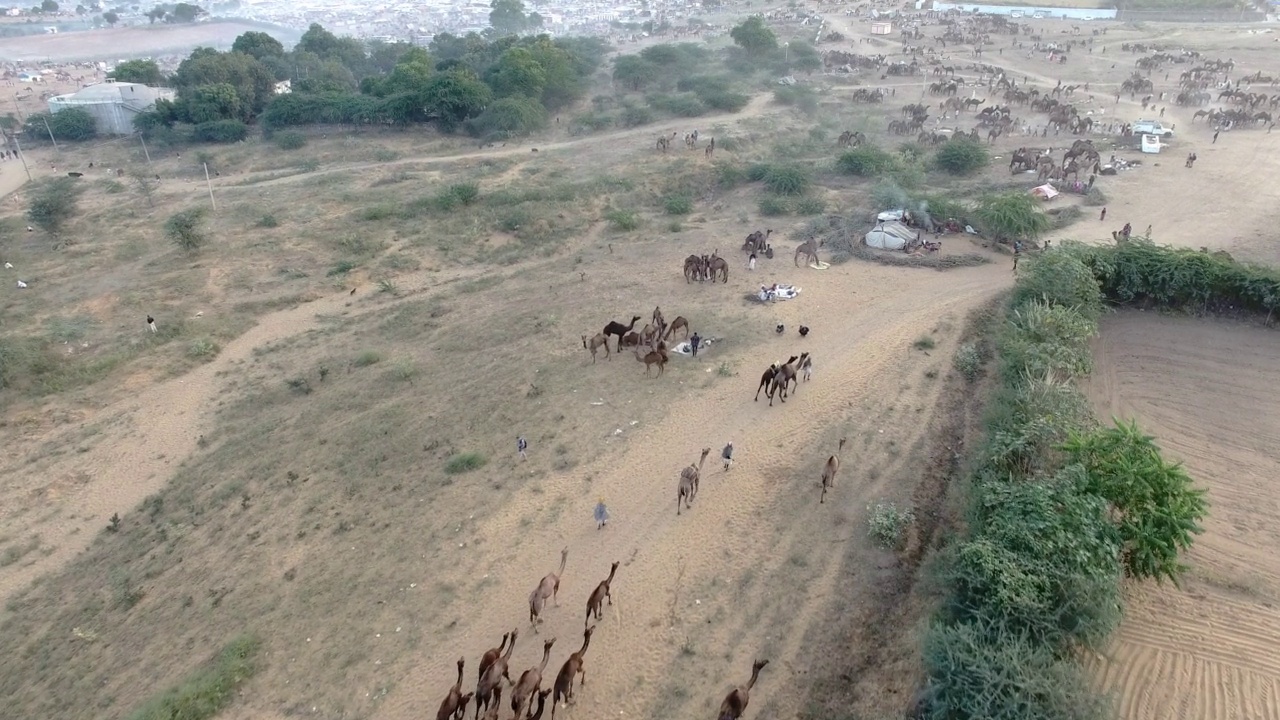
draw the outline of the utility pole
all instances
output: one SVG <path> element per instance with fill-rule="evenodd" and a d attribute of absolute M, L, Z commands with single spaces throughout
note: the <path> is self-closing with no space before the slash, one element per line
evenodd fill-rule
<path fill-rule="evenodd" d="M 203 163 L 204 170 L 206 175 L 206 180 L 212 207 L 216 212 L 216 204 L 212 189 L 210 176 L 208 170 L 207 163 Z"/>
<path fill-rule="evenodd" d="M 29 181 L 33 180 L 30 170 L 25 161 L 25 157 L 22 152 L 20 146 L 20 141 L 19 143 L 16 133 L 13 138 L 18 154 L 18 156 L 22 163 L 28 177 Z"/>
<path fill-rule="evenodd" d="M 149 152 L 145 144 L 145 140 L 142 133 L 139 133 L 140 142 L 141 142 L 145 157 L 149 165 L 151 165 L 151 160 L 149 156 Z"/>
<path fill-rule="evenodd" d="M 60 152 L 59 148 L 49 125 L 46 118 L 42 117 L 44 124 L 56 151 Z"/>
<path fill-rule="evenodd" d="M 16 92 L 13 96 L 13 100 L 15 105 L 15 109 L 18 114 L 18 119 L 20 123 L 25 122 L 20 107 L 18 103 L 18 96 Z"/>

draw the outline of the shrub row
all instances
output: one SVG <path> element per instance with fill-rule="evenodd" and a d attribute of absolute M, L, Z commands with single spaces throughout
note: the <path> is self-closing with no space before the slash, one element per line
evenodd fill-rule
<path fill-rule="evenodd" d="M 934 568 L 946 587 L 946 597 L 923 642 L 926 684 L 920 698 L 922 717 L 940 720 L 1088 719 L 1110 717 L 1108 700 L 1100 698 L 1077 663 L 1079 648 L 1098 648 L 1119 622 L 1123 578 L 1174 580 L 1183 569 L 1177 557 L 1188 548 L 1207 510 L 1203 496 L 1180 466 L 1164 460 L 1153 440 L 1132 424 L 1099 427 L 1074 380 L 1091 372 L 1090 343 L 1106 297 L 1118 297 L 1106 269 L 1129 265 L 1129 250 L 1068 246 L 1049 251 L 1029 263 L 1014 289 L 997 335 L 996 390 L 987 412 L 985 442 L 974 458 L 968 486 L 967 532 L 934 558 Z M 1182 252 L 1143 250 L 1148 276 L 1127 278 L 1144 289 L 1184 262 Z M 1185 288 L 1160 297 L 1199 297 Z M 1238 288 L 1240 283 L 1215 276 L 1222 287 Z M 1236 273 L 1249 277 L 1258 271 L 1241 267 Z"/>

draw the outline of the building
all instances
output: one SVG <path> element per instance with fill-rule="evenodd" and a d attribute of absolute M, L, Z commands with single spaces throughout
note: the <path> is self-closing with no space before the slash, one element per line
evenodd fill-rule
<path fill-rule="evenodd" d="M 872 22 L 870 30 L 872 35 L 890 35 L 892 31 L 892 26 L 891 22 L 876 21 L 878 22 Z"/>
<path fill-rule="evenodd" d="M 152 108 L 158 99 L 172 99 L 176 96 L 173 90 L 166 88 L 155 88 L 140 84 L 108 81 L 83 88 L 75 93 L 49 98 L 49 111 L 55 114 L 65 109 L 74 107 L 84 109 L 95 118 L 98 132 L 106 134 L 127 135 L 134 132 L 133 119 L 139 114 Z"/>

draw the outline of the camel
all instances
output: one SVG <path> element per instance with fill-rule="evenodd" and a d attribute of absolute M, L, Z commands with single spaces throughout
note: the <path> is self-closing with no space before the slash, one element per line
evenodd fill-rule
<path fill-rule="evenodd" d="M 797 390 L 800 381 L 799 376 L 799 372 L 805 365 L 809 363 L 809 352 L 806 351 L 801 354 L 794 368 L 790 370 L 790 376 L 784 382 L 784 389 L 788 381 L 792 383 L 795 389 L 790 391 L 792 393 Z"/>
<path fill-rule="evenodd" d="M 622 336 L 622 342 L 618 345 L 619 349 L 618 352 L 622 352 L 621 348 L 628 347 L 640 347 L 640 333 L 636 332 L 630 332 Z"/>
<path fill-rule="evenodd" d="M 638 347 L 634 352 L 637 360 L 645 364 L 645 375 L 649 376 L 651 366 L 656 364 L 659 370 L 658 375 L 661 376 L 665 370 L 665 366 L 668 361 L 668 356 L 664 349 L 659 349 L 653 350 L 642 356 Z"/>
<path fill-rule="evenodd" d="M 709 263 L 707 267 L 709 276 L 713 283 L 717 278 L 717 272 L 722 273 L 722 281 L 727 284 L 729 271 L 727 261 L 714 253 L 710 259 Z"/>
<path fill-rule="evenodd" d="M 478 682 L 483 678 L 485 673 L 498 657 L 501 656 L 509 638 L 513 633 L 504 633 L 500 645 L 495 648 L 491 648 L 484 653 L 479 663 Z"/>
<path fill-rule="evenodd" d="M 596 620 L 602 620 L 603 616 L 601 604 L 603 600 L 607 599 L 609 605 L 612 606 L 611 591 L 611 584 L 620 563 L 616 561 L 612 563 L 610 572 L 607 578 L 599 584 L 589 597 L 587 604 L 586 618 L 584 620 L 584 629 L 594 613 Z"/>
<path fill-rule="evenodd" d="M 688 285 L 693 279 L 704 280 L 707 276 L 707 264 L 702 257 L 695 255 L 690 255 L 685 259 L 683 271 Z"/>
<path fill-rule="evenodd" d="M 795 376 L 797 367 L 796 362 L 807 357 L 807 352 L 798 358 L 793 356 L 788 362 L 777 368 L 772 378 L 767 393 L 772 407 L 775 394 L 784 404 L 788 384 Z"/>
<path fill-rule="evenodd" d="M 484 716 L 482 720 L 497 720 L 501 710 L 502 686 L 500 682 L 493 688 L 493 701 L 491 706 L 486 709 Z"/>
<path fill-rule="evenodd" d="M 686 509 L 691 508 L 690 504 L 697 495 L 700 478 L 700 472 L 711 449 L 704 448 L 701 453 L 700 459 L 696 466 L 692 464 L 682 470 L 678 484 L 677 507 L 677 514 L 680 515 L 680 505 L 683 500 Z"/>
<path fill-rule="evenodd" d="M 660 327 L 656 326 L 653 324 L 646 324 L 640 333 L 642 341 L 647 345 L 653 346 L 660 337 Z"/>
<path fill-rule="evenodd" d="M 806 264 L 818 264 L 818 249 L 821 244 L 815 239 L 809 239 L 804 243 L 797 247 L 794 258 L 796 267 L 800 266 L 799 259 L 802 255 L 806 255 Z"/>
<path fill-rule="evenodd" d="M 824 503 L 826 494 L 829 488 L 833 488 L 834 484 L 840 465 L 840 454 L 847 440 L 846 438 L 842 438 L 839 442 L 837 453 L 830 456 L 827 461 L 824 468 L 821 479 L 822 493 L 820 497 L 820 503 Z"/>
<path fill-rule="evenodd" d="M 616 351 L 620 353 L 622 336 L 632 331 L 636 323 L 640 318 L 640 316 L 633 316 L 629 325 L 624 325 L 618 322 L 614 321 L 609 322 L 603 329 L 602 334 L 606 336 L 614 335 L 618 337 L 618 345 Z"/>
<path fill-rule="evenodd" d="M 755 401 L 758 401 L 758 397 L 761 390 L 766 390 L 766 394 L 771 397 L 771 388 L 774 377 L 780 367 L 778 363 L 774 363 L 763 373 L 755 397 Z M 796 361 L 799 356 L 792 356 L 788 361 L 788 363 Z"/>
<path fill-rule="evenodd" d="M 482 706 L 488 711 L 491 702 L 500 706 L 501 682 L 504 678 L 510 683 L 508 666 L 518 635 L 518 629 L 511 631 L 511 640 L 504 655 L 495 658 L 491 665 L 484 671 L 478 683 L 474 697 L 475 701 L 475 718 L 479 718 Z"/>
<path fill-rule="evenodd" d="M 537 694 L 538 698 L 536 711 L 529 717 L 529 720 L 540 720 L 544 711 L 546 698 L 551 694 L 552 690 L 550 688 L 543 690 L 539 690 Z"/>
<path fill-rule="evenodd" d="M 606 359 L 611 361 L 611 353 L 608 348 L 608 343 L 607 338 L 604 334 L 600 333 L 589 339 L 586 335 L 582 335 L 583 347 L 591 352 L 593 364 L 596 362 L 598 349 L 603 346 L 606 351 Z"/>
<path fill-rule="evenodd" d="M 523 672 L 513 688 L 511 698 L 511 708 L 515 712 L 514 720 L 520 720 L 525 714 L 531 714 L 531 704 L 534 695 L 540 691 L 543 674 L 548 663 L 551 648 L 555 642 L 555 637 L 544 642 L 544 654 L 540 666 L 530 668 Z"/>
<path fill-rule="evenodd" d="M 666 334 L 664 339 L 669 339 L 677 329 L 684 328 L 686 340 L 688 338 L 690 333 L 689 326 L 687 319 L 682 316 L 677 316 L 668 327 Z"/>
<path fill-rule="evenodd" d="M 744 686 L 739 686 L 735 688 L 726 696 L 721 705 L 718 716 L 718 720 L 739 720 L 747 708 L 749 701 L 749 693 L 758 679 L 760 670 L 768 664 L 769 660 L 758 660 L 753 663 L 752 675 L 748 683 Z"/>
<path fill-rule="evenodd" d="M 448 693 L 438 709 L 437 720 L 460 720 L 465 714 L 465 706 L 472 696 L 472 693 L 461 694 L 461 689 L 465 659 L 460 657 L 457 663 L 458 675 L 456 683 L 450 688 Z"/>
<path fill-rule="evenodd" d="M 584 641 L 582 647 L 568 658 L 560 670 L 554 683 L 553 692 L 552 720 L 555 716 L 555 704 L 563 699 L 566 707 L 573 699 L 573 681 L 578 674 L 582 675 L 580 685 L 585 685 L 585 677 L 584 656 L 589 644 L 595 625 L 585 628 L 584 635 Z"/>
<path fill-rule="evenodd" d="M 559 570 L 555 573 L 550 573 L 543 578 L 529 597 L 530 613 L 530 620 L 536 632 L 537 624 L 541 621 L 540 616 L 546 599 L 553 598 L 558 607 L 558 590 L 561 576 L 565 568 L 567 561 L 568 547 L 562 550 Z"/>
<path fill-rule="evenodd" d="M 664 317 L 659 307 L 655 307 L 652 317 L 652 324 L 656 326 L 660 331 L 665 328 L 666 322 Z"/>
<path fill-rule="evenodd" d="M 743 250 L 750 253 L 761 251 L 768 245 L 768 239 L 772 232 L 772 229 L 768 229 L 763 234 L 759 229 L 748 235 L 743 245 Z"/>

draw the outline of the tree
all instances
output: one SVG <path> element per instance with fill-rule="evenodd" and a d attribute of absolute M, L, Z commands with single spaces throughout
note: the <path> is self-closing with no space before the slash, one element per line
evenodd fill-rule
<path fill-rule="evenodd" d="M 138 83 L 150 86 L 160 86 L 166 82 L 163 74 L 155 61 L 151 60 L 130 60 L 119 63 L 109 75 L 118 82 Z"/>
<path fill-rule="evenodd" d="M 540 98 L 546 83 L 546 74 L 529 49 L 522 47 L 516 47 L 504 53 L 498 62 L 490 71 L 486 78 L 487 83 L 498 97 L 520 96 Z"/>
<path fill-rule="evenodd" d="M 776 36 L 764 23 L 760 16 L 753 16 L 731 30 L 730 36 L 748 55 L 756 57 L 770 54 L 777 50 L 778 46 Z"/>
<path fill-rule="evenodd" d="M 205 212 L 205 207 L 196 207 L 176 213 L 167 220 L 164 227 L 166 237 L 181 249 L 189 253 L 195 253 L 206 242 L 207 238 L 202 230 L 201 225 Z"/>
<path fill-rule="evenodd" d="M 199 15 L 204 14 L 205 10 L 195 5 L 180 2 L 173 6 L 173 10 L 166 16 L 166 20 L 171 23 L 191 23 L 195 21 Z"/>
<path fill-rule="evenodd" d="M 76 6 L 75 11 L 77 15 L 85 15 L 90 11 L 83 5 L 81 4 Z"/>
<path fill-rule="evenodd" d="M 1127 575 L 1139 578 L 1169 579 L 1176 584 L 1178 575 L 1187 568 L 1178 561 L 1179 553 L 1190 548 L 1194 535 L 1203 532 L 1200 522 L 1208 512 L 1204 491 L 1196 488 L 1180 463 L 1170 463 L 1163 458 L 1153 438 L 1142 433 L 1134 422 L 1125 423 L 1115 419 L 1114 427 L 1095 430 L 1087 434 L 1074 434 L 1064 448 L 1073 461 L 1084 466 L 1088 480 L 1086 489 L 1109 502 L 1122 542 L 1122 561 Z"/>
<path fill-rule="evenodd" d="M 493 100 L 492 91 L 471 72 L 464 69 L 458 69 L 435 75 L 427 84 L 422 94 L 422 102 L 428 116 L 436 119 L 443 130 L 450 131 L 464 121 L 480 115 Z"/>
<path fill-rule="evenodd" d="M 973 214 L 986 232 L 998 241 L 1028 240 L 1033 239 L 1048 229 L 1050 225 L 1049 219 L 1038 208 L 1035 200 L 1028 194 L 1021 191 L 984 196 Z"/>
<path fill-rule="evenodd" d="M 51 180 L 42 184 L 32 193 L 27 215 L 28 220 L 54 238 L 56 244 L 60 244 L 62 232 L 66 224 L 76 213 L 80 189 L 73 178 L 63 177 Z"/>
<path fill-rule="evenodd" d="M 37 113 L 28 117 L 24 130 L 25 135 L 36 138 L 47 138 L 51 132 L 56 140 L 76 141 L 89 140 L 96 136 L 96 121 L 88 111 L 81 108 L 71 107 L 54 114 L 48 113 Z"/>
<path fill-rule="evenodd" d="M 196 89 L 205 85 L 227 84 L 233 88 L 239 102 L 234 105 L 237 115 L 233 117 L 248 123 L 258 114 L 274 96 L 275 79 L 271 72 L 259 61 L 248 55 L 236 52 L 221 53 L 209 48 L 197 48 L 179 67 L 173 78 L 178 93 L 180 113 L 190 110 L 189 103 L 195 96 Z M 191 122 L 202 122 L 217 118 L 206 116 Z M 207 105 L 201 112 L 208 112 Z M 201 101 L 210 99 L 204 96 Z"/>
<path fill-rule="evenodd" d="M 228 83 L 217 83 L 197 86 L 190 91 L 184 101 L 185 119 L 194 124 L 206 123 L 218 120 L 238 118 L 242 116 L 241 101 L 234 86 Z"/>
<path fill-rule="evenodd" d="M 279 57 L 284 55 L 284 47 L 279 41 L 265 32 L 250 31 L 242 34 L 235 39 L 231 48 L 232 52 L 237 52 L 248 55 L 256 59 L 261 60 L 266 57 Z"/>
<path fill-rule="evenodd" d="M 542 70 L 544 82 L 540 96 L 543 103 L 550 111 L 570 105 L 582 97 L 585 93 L 587 88 L 584 76 L 578 73 L 571 53 L 554 43 L 547 36 L 540 36 L 528 46 L 529 54 Z"/>
<path fill-rule="evenodd" d="M 131 173 L 131 178 L 136 189 L 148 202 L 149 206 L 154 207 L 154 196 L 157 185 L 157 182 L 140 172 Z"/>
<path fill-rule="evenodd" d="M 153 25 L 156 21 L 163 20 L 167 14 L 163 7 L 157 6 L 145 14 Z"/>
<path fill-rule="evenodd" d="M 109 25 L 113 26 L 119 21 L 119 17 L 117 13 L 113 11 L 107 11 L 102 16 L 103 20 Z"/>
<path fill-rule="evenodd" d="M 545 127 L 548 117 L 545 108 L 536 100 L 525 97 L 509 97 L 495 101 L 479 116 L 469 123 L 473 131 L 482 137 L 494 135 L 506 137 L 527 134 Z"/>
<path fill-rule="evenodd" d="M 43 0 L 40 6 L 40 10 L 44 13 L 51 14 L 57 13 L 59 9 L 58 3 L 53 0 Z"/>
<path fill-rule="evenodd" d="M 660 73 L 658 66 L 651 62 L 637 55 L 624 55 L 615 59 L 614 63 L 613 78 L 614 82 L 632 91 L 638 91 L 659 79 Z"/>
<path fill-rule="evenodd" d="M 518 34 L 526 30 L 529 25 L 529 20 L 524 11 L 524 4 L 519 0 L 491 0 L 491 12 L 489 18 L 491 27 L 500 35 L 509 35 Z"/>

